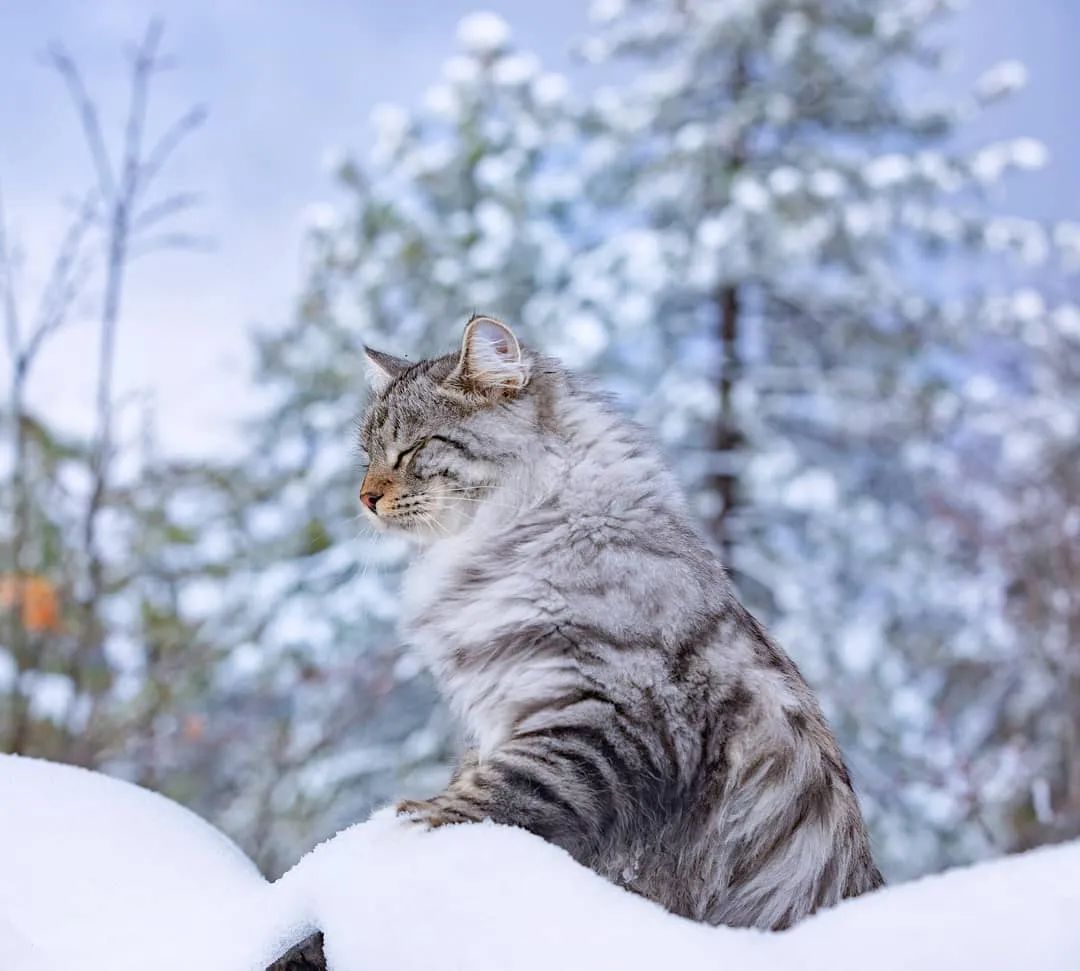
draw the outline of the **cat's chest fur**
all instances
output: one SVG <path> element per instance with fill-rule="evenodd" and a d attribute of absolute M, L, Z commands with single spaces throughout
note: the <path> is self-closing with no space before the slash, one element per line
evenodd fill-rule
<path fill-rule="evenodd" d="M 481 754 L 494 750 L 509 734 L 515 711 L 558 683 L 566 666 L 557 657 L 523 658 L 504 649 L 508 634 L 539 626 L 554 627 L 560 618 L 562 604 L 537 592 L 545 586 L 537 568 L 496 570 L 497 552 L 491 549 L 491 535 L 479 530 L 472 530 L 430 546 L 407 571 L 404 584 L 404 630 L 412 645 L 421 651 L 448 700 L 476 742 Z"/>

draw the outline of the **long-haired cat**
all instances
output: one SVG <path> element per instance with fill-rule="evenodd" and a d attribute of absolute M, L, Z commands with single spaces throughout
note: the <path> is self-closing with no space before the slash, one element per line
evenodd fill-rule
<path fill-rule="evenodd" d="M 430 826 L 484 820 L 520 826 L 564 848 L 583 865 L 679 914 L 715 924 L 784 928 L 816 909 L 878 887 L 882 881 L 842 756 L 813 695 L 793 663 L 736 599 L 721 565 L 694 528 L 675 480 L 641 432 L 589 386 L 552 360 L 521 346 L 509 327 L 486 316 L 469 321 L 460 353 L 413 363 L 368 350 L 375 393 L 362 424 L 362 443 L 370 459 L 360 498 L 372 522 L 419 538 L 426 546 L 406 577 L 407 635 L 426 657 L 441 688 L 475 741 L 446 790 L 429 801 L 401 803 L 401 811 Z"/>

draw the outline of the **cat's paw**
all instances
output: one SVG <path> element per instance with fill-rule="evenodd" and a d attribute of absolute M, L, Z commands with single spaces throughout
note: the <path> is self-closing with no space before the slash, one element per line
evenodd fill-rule
<path fill-rule="evenodd" d="M 418 821 L 422 818 L 426 812 L 433 808 L 433 804 L 429 801 L 425 800 L 401 800 L 396 805 L 394 811 L 396 816 L 401 817 L 406 817 Z"/>
<path fill-rule="evenodd" d="M 409 821 L 423 826 L 428 829 L 433 829 L 448 825 L 471 822 L 475 821 L 471 817 L 448 806 L 432 800 L 403 800 L 396 804 L 395 810 L 397 817 L 403 817 Z"/>

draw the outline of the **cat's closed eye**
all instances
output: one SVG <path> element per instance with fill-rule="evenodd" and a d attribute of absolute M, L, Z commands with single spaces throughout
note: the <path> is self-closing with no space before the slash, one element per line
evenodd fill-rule
<path fill-rule="evenodd" d="M 394 463 L 392 469 L 397 470 L 407 466 L 412 459 L 430 440 L 426 438 L 417 441 L 399 453 Z"/>

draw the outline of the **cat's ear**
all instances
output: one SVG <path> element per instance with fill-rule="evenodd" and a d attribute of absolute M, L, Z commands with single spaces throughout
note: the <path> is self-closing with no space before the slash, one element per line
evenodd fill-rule
<path fill-rule="evenodd" d="M 386 353 L 375 350 L 365 345 L 364 350 L 369 382 L 373 391 L 380 393 L 387 387 L 392 380 L 400 375 L 411 366 L 409 362 Z"/>
<path fill-rule="evenodd" d="M 513 393 L 525 387 L 529 378 L 529 367 L 518 340 L 509 327 L 492 317 L 473 317 L 465 327 L 460 360 L 452 378 L 469 389 L 485 393 L 496 392 Z"/>

